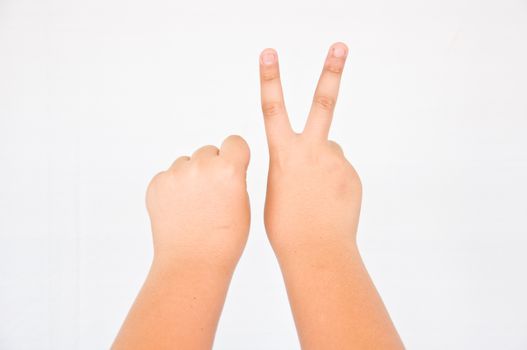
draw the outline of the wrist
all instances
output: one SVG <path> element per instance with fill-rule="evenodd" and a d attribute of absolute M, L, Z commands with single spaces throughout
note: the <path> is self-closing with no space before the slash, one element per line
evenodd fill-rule
<path fill-rule="evenodd" d="M 205 259 L 197 257 L 183 256 L 169 256 L 155 253 L 150 270 L 150 275 L 158 276 L 169 281 L 191 280 L 197 283 L 203 281 L 208 283 L 230 281 L 235 268 L 236 263 L 223 261 L 219 261 L 214 259 Z"/>
<path fill-rule="evenodd" d="M 339 264 L 342 260 L 355 259 L 360 256 L 356 242 L 355 235 L 329 235 L 311 234 L 309 235 L 303 234 L 295 237 L 303 237 L 300 239 L 289 239 L 271 240 L 271 244 L 278 260 L 281 265 L 287 265 L 285 264 L 319 267 L 329 266 L 335 264 Z"/>

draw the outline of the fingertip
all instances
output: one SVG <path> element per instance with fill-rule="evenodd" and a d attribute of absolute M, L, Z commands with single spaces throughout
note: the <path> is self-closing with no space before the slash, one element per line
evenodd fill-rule
<path fill-rule="evenodd" d="M 278 58 L 278 56 L 277 51 L 273 48 L 265 48 L 260 54 L 260 64 L 264 65 L 265 66 L 271 65 L 277 62 Z"/>
<path fill-rule="evenodd" d="M 330 55 L 336 58 L 343 58 L 347 57 L 349 50 L 348 46 L 343 42 L 336 42 L 331 45 L 330 50 Z"/>
<path fill-rule="evenodd" d="M 324 63 L 323 69 L 316 88 L 310 112 L 303 132 L 314 134 L 321 139 L 327 139 L 338 95 L 340 83 L 347 55 L 349 50 L 346 44 L 342 42 L 335 42 L 330 46 L 329 51 Z"/>

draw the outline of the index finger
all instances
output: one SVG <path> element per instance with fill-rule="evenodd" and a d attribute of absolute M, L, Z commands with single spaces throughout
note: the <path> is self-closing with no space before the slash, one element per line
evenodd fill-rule
<path fill-rule="evenodd" d="M 260 75 L 261 97 L 261 104 L 269 147 L 272 148 L 294 133 L 290 124 L 285 106 L 279 71 L 278 57 L 275 50 L 269 48 L 262 51 L 260 55 Z"/>
<path fill-rule="evenodd" d="M 304 133 L 310 134 L 317 138 L 327 139 L 339 90 L 342 73 L 348 51 L 347 46 L 343 43 L 339 42 L 332 45 L 325 60 L 324 67 L 318 82 L 306 125 L 304 129 Z"/>

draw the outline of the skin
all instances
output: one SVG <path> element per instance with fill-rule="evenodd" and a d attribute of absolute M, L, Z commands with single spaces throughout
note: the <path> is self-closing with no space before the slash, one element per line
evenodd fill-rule
<path fill-rule="evenodd" d="M 112 349 L 211 349 L 218 322 L 233 272 L 245 246 L 249 230 L 250 218 L 249 200 L 246 189 L 246 171 L 249 161 L 249 148 L 240 136 L 229 136 L 219 148 L 208 146 L 200 148 L 189 157 L 179 157 L 169 169 L 158 174 L 151 180 L 147 190 L 146 203 L 151 222 L 154 246 L 154 259 L 146 280 L 115 340 Z"/>
<path fill-rule="evenodd" d="M 403 349 L 403 345 L 382 301 L 373 284 L 361 259 L 356 241 L 356 236 L 361 204 L 362 188 L 358 174 L 345 157 L 339 145 L 327 139 L 329 132 L 348 49 L 344 43 L 335 43 L 330 48 L 313 99 L 305 127 L 302 133 L 296 133 L 292 130 L 286 109 L 281 85 L 277 52 L 272 49 L 265 49 L 260 56 L 261 100 L 270 157 L 265 213 L 265 224 L 269 240 L 275 252 L 282 271 L 302 349 Z"/>
<path fill-rule="evenodd" d="M 260 56 L 262 106 L 270 155 L 269 173 L 265 211 L 265 223 L 269 239 L 281 266 L 301 344 L 303 349 L 402 349 L 403 345 L 363 264 L 355 242 L 360 210 L 362 189 L 359 177 L 337 144 L 327 139 L 345 60 L 348 50 L 344 43 L 336 43 L 330 49 L 316 91 L 304 132 L 298 135 L 291 129 L 283 98 L 276 50 L 265 49 Z M 149 274 L 111 349 L 210 349 L 233 272 L 245 246 L 249 229 L 250 213 L 246 184 L 246 172 L 249 161 L 249 148 L 240 136 L 229 136 L 219 149 L 211 145 L 200 148 L 190 157 L 180 157 L 166 170 L 156 175 L 148 186 L 146 202 L 153 232 L 154 258 Z"/>

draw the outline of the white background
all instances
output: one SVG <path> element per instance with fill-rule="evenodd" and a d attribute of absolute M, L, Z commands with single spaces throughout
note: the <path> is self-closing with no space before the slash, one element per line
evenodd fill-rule
<path fill-rule="evenodd" d="M 527 349 L 527 182 L 527 2 L 523 0 L 483 1 L 456 0 L 438 1 L 265 1 L 89 0 L 0 0 L 0 349 L 108 349 L 145 277 L 152 255 L 148 218 L 144 206 L 145 187 L 153 174 L 169 166 L 174 158 L 205 144 L 218 144 L 232 132 L 246 137 L 253 155 L 247 178 L 253 215 L 250 239 L 234 276 L 216 337 L 216 349 L 299 349 L 280 272 L 264 232 L 262 218 L 268 157 L 259 103 L 258 54 L 265 47 L 275 47 L 279 52 L 287 106 L 294 126 L 301 131 L 328 46 L 342 40 L 351 48 L 330 137 L 340 143 L 365 184 L 358 243 L 369 270 L 408 349 Z"/>

